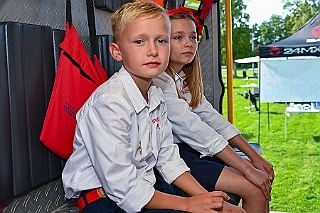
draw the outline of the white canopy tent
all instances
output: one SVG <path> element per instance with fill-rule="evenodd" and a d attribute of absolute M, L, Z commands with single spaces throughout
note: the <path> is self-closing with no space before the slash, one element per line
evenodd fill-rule
<path fill-rule="evenodd" d="M 260 58 L 260 69 L 262 77 L 260 79 L 260 102 L 315 102 L 320 101 L 320 82 L 319 84 L 320 74 L 319 70 L 320 64 L 320 58 L 312 56 L 305 56 L 301 57 L 289 57 L 267 58 Z"/>
<path fill-rule="evenodd" d="M 249 57 L 235 60 L 235 63 L 245 64 L 250 63 L 252 64 L 252 72 L 254 76 L 255 74 L 254 67 L 254 63 L 255 63 L 259 62 L 259 58 L 260 60 L 259 56 L 255 56 L 253 57 Z M 259 64 L 257 65 L 259 66 Z M 259 69 L 259 67 L 257 68 Z"/>
<path fill-rule="evenodd" d="M 259 49 L 260 63 L 259 67 L 260 101 L 263 102 L 316 102 L 320 101 L 320 85 L 319 81 L 320 77 L 320 73 L 319 69 L 320 65 L 320 35 L 319 31 L 320 25 L 320 11 L 315 16 L 310 19 L 303 27 L 288 37 L 268 45 L 262 46 Z"/>
<path fill-rule="evenodd" d="M 251 57 L 239 59 L 235 60 L 236 63 L 252 63 L 259 62 L 259 56 L 254 56 L 256 57 Z"/>

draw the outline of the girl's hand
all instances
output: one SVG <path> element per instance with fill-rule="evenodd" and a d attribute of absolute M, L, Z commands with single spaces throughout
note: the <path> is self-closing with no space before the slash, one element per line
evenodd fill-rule
<path fill-rule="evenodd" d="M 249 181 L 257 186 L 261 189 L 267 200 L 271 200 L 271 194 L 272 184 L 269 176 L 264 172 L 252 166 L 250 170 L 250 171 L 243 175 L 249 180 Z"/>
<path fill-rule="evenodd" d="M 260 157 L 262 158 L 258 160 L 252 161 L 252 165 L 256 168 L 262 171 L 263 172 L 264 172 L 268 175 L 272 185 L 274 178 L 274 172 L 272 164 L 266 160 L 262 157 Z"/>

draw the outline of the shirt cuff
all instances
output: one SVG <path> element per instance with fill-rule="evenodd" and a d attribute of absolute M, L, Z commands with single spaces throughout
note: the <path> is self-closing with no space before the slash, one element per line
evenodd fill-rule
<path fill-rule="evenodd" d="M 118 203 L 118 206 L 126 212 L 140 212 L 142 208 L 144 208 L 150 201 L 154 195 L 155 191 L 154 187 L 150 183 L 145 180 L 138 178 L 137 184 L 132 188 L 122 201 L 121 203 Z"/>
<path fill-rule="evenodd" d="M 232 138 L 240 134 L 240 131 L 233 125 L 229 125 L 225 130 L 223 136 L 225 139 L 225 140 L 229 141 Z"/>
<path fill-rule="evenodd" d="M 157 169 L 162 176 L 165 181 L 169 184 L 170 184 L 174 181 L 181 175 L 185 172 L 188 171 L 190 171 L 190 169 L 181 158 L 180 160 L 170 163 L 160 166 L 162 167 L 157 167 Z"/>
<path fill-rule="evenodd" d="M 211 147 L 208 147 L 208 152 L 201 152 L 200 158 L 207 156 L 212 156 L 220 152 L 226 147 L 227 147 L 229 143 L 227 142 L 229 141 L 225 140 L 221 135 L 218 141 L 217 139 L 214 143 L 213 142 Z"/>

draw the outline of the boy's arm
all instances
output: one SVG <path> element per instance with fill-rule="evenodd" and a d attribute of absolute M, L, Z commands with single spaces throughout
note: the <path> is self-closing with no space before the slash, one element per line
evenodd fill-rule
<path fill-rule="evenodd" d="M 172 184 L 173 184 L 182 190 L 186 193 L 191 196 L 207 192 L 207 190 L 202 187 L 198 182 L 190 173 L 191 172 L 185 172 L 176 179 Z"/>
<path fill-rule="evenodd" d="M 208 192 L 193 178 L 189 172 L 185 172 L 172 183 L 193 197 L 187 198 L 169 194 L 163 193 L 159 191 L 155 191 L 154 195 L 150 201 L 144 208 L 151 209 L 169 209 L 180 210 L 190 212 L 217 212 L 223 209 L 223 204 L 224 200 L 228 200 L 229 198 L 226 194 L 220 191 Z"/>
<path fill-rule="evenodd" d="M 119 92 L 111 95 L 108 94 L 100 97 L 95 103 L 83 116 L 82 120 L 78 124 L 81 129 L 82 138 L 85 143 L 85 148 L 89 155 L 88 162 L 83 167 L 90 165 L 91 162 L 98 179 L 110 199 L 117 203 L 118 206 L 126 212 L 139 212 L 150 200 L 154 193 L 154 187 L 147 181 L 137 175 L 137 167 L 132 162 L 134 150 L 138 150 L 133 147 L 134 143 L 130 143 L 133 137 L 138 137 L 127 130 L 138 127 L 132 123 L 131 115 L 133 110 L 129 108 L 130 104 L 128 104 L 122 94 Z M 149 175 L 153 175 L 151 171 Z"/>

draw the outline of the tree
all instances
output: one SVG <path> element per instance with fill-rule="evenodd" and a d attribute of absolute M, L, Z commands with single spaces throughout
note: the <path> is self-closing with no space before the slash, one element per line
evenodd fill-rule
<path fill-rule="evenodd" d="M 260 34 L 259 39 L 259 44 L 264 45 L 272 43 L 281 39 L 287 36 L 285 25 L 283 18 L 279 15 L 272 15 L 269 21 L 265 21 L 260 25 L 259 34 Z"/>
<path fill-rule="evenodd" d="M 319 0 L 306 0 L 308 1 L 302 0 L 283 0 L 284 4 L 283 8 L 286 13 L 285 19 L 281 16 L 277 15 L 272 15 L 269 21 L 265 21 L 259 26 L 253 24 L 253 29 L 255 41 L 256 46 L 255 47 L 256 51 L 260 45 L 264 45 L 272 43 L 282 39 L 289 36 L 297 30 L 299 29 L 319 11 L 320 7 Z"/>
<path fill-rule="evenodd" d="M 256 23 L 250 29 L 249 24 L 249 14 L 245 13 L 246 7 L 247 7 L 242 0 L 231 0 L 232 26 L 232 34 L 233 58 L 236 59 L 254 56 L 258 53 L 259 46 L 269 44 L 287 37 L 300 28 L 320 10 L 320 0 L 282 0 L 284 4 L 283 8 L 286 13 L 285 17 L 278 15 L 272 15 L 269 21 L 264 21 L 259 27 Z M 222 63 L 226 65 L 226 37 L 225 14 L 225 0 L 221 0 L 220 3 L 221 36 Z M 252 41 L 254 44 L 254 51 L 252 51 Z"/>
<path fill-rule="evenodd" d="M 320 7 L 319 0 L 306 0 L 308 1 L 302 0 L 283 0 L 284 4 L 283 8 L 287 14 L 284 19 L 278 15 L 272 15 L 269 21 L 265 21 L 259 26 L 256 34 L 258 34 L 258 41 L 259 45 L 264 45 L 272 43 L 280 40 L 287 37 L 299 29 L 304 25 L 318 12 Z"/>
<path fill-rule="evenodd" d="M 232 34 L 233 58 L 236 59 L 253 56 L 255 55 L 251 48 L 251 35 L 252 31 L 248 25 L 249 21 L 249 14 L 242 12 L 246 9 L 246 5 L 243 2 L 243 0 L 232 0 L 231 4 L 232 22 Z M 225 0 L 222 0 L 220 6 L 221 33 L 221 37 L 222 63 L 226 65 L 226 31 L 225 4 Z M 236 75 L 236 73 L 233 74 Z"/>
<path fill-rule="evenodd" d="M 287 15 L 285 20 L 285 24 L 289 34 L 291 34 L 299 29 L 319 11 L 320 11 L 320 4 L 319 0 L 283 0 L 284 3 L 285 1 L 284 9 L 291 15 Z"/>

